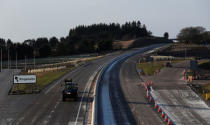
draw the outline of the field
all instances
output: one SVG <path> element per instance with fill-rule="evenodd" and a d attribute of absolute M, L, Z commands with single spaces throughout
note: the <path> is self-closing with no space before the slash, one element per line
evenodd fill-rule
<path fill-rule="evenodd" d="M 35 84 L 15 84 L 12 88 L 11 92 L 13 93 L 11 94 L 17 94 L 34 93 L 38 93 L 51 83 L 59 78 L 68 72 L 69 72 L 79 64 L 80 63 L 82 62 L 83 64 L 89 61 L 95 60 L 99 58 L 101 58 L 104 56 L 94 56 L 90 57 L 85 57 L 78 59 L 76 59 L 72 61 L 63 62 L 62 65 L 67 65 L 67 67 L 64 69 L 58 70 L 56 71 L 40 72 L 34 74 L 37 76 L 37 83 Z M 77 64 L 77 65 L 71 66 L 73 65 L 69 66 L 66 64 L 70 64 L 68 63 L 75 64 L 73 63 Z M 22 70 L 21 74 L 28 74 L 27 72 L 23 71 Z M 47 64 L 51 66 L 53 64 Z"/>
<path fill-rule="evenodd" d="M 159 71 L 163 66 L 164 62 L 153 62 L 155 63 L 151 62 L 146 62 L 144 63 L 138 63 L 137 66 L 138 69 L 142 69 L 143 70 L 143 74 L 146 75 L 152 75 L 156 72 L 160 72 Z"/>

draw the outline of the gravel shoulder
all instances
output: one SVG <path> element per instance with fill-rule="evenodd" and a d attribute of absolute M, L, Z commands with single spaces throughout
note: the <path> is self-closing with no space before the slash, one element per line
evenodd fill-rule
<path fill-rule="evenodd" d="M 156 125 L 154 124 L 160 125 L 165 124 L 163 120 L 162 121 L 159 115 L 158 115 L 153 106 L 153 104 L 149 103 L 149 102 L 145 95 L 145 90 L 140 85 L 141 82 L 143 82 L 139 77 L 136 70 L 136 63 L 141 55 L 142 54 L 138 54 L 138 55 L 132 57 L 128 59 L 122 64 L 120 72 L 120 83 L 123 93 L 130 108 L 136 120 L 137 124 L 142 125 Z"/>

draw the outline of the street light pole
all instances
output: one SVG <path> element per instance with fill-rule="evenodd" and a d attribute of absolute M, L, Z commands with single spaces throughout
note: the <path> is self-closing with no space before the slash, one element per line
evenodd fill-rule
<path fill-rule="evenodd" d="M 186 55 L 187 57 L 186 52 L 187 51 L 185 47 L 185 68 L 187 71 L 187 62 Z"/>
<path fill-rule="evenodd" d="M 2 71 L 2 47 L 1 49 L 1 73 Z"/>
<path fill-rule="evenodd" d="M 17 69 L 17 51 L 16 53 L 16 71 Z"/>
<path fill-rule="evenodd" d="M 35 68 L 35 54 L 34 56 L 34 70 Z"/>
<path fill-rule="evenodd" d="M 26 55 L 25 57 L 25 72 L 26 70 Z"/>
<path fill-rule="evenodd" d="M 9 69 L 9 47 L 8 49 L 8 71 Z"/>

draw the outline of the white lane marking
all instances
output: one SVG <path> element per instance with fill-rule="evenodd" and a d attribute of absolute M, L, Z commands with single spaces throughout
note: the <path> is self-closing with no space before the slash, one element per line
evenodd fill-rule
<path fill-rule="evenodd" d="M 83 100 L 86 90 L 88 86 L 93 80 L 99 70 L 99 68 L 100 70 L 102 66 L 100 66 L 93 74 L 89 79 L 83 92 L 81 101 L 80 102 L 79 108 L 77 114 L 75 122 L 75 125 L 77 125 L 80 112 Z M 68 124 L 69 125 L 71 125 L 73 123 L 69 121 Z"/>
<path fill-rule="evenodd" d="M 19 125 L 22 120 L 24 120 L 25 117 L 24 116 L 22 117 L 18 120 L 16 125 Z"/>
<path fill-rule="evenodd" d="M 51 119 L 53 114 L 55 111 L 57 107 L 60 103 L 61 102 L 56 102 L 56 106 L 55 104 L 54 109 L 53 108 L 45 121 L 44 119 L 43 125 L 48 124 L 49 120 Z"/>
<path fill-rule="evenodd" d="M 62 81 L 62 79 L 58 81 L 48 89 L 45 93 L 45 95 L 51 91 L 56 85 Z"/>
<path fill-rule="evenodd" d="M 32 124 L 37 120 L 38 116 L 39 115 L 35 115 L 32 120 L 31 123 Z"/>
<path fill-rule="evenodd" d="M 64 77 L 61 78 L 61 79 L 54 84 L 47 90 L 46 91 L 44 94 L 46 95 L 48 93 L 59 83 L 61 83 L 62 80 L 66 78 Z M 71 73 L 73 73 L 82 68 L 83 66 L 80 67 L 70 72 Z"/>

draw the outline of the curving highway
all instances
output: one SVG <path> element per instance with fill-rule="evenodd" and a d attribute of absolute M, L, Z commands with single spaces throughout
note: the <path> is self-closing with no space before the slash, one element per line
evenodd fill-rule
<path fill-rule="evenodd" d="M 97 94 L 96 99 L 95 123 L 95 124 L 100 125 L 125 125 L 146 124 L 150 124 L 155 123 L 161 124 L 163 123 L 159 117 L 152 110 L 151 106 L 147 102 L 145 98 L 145 94 L 141 92 L 145 91 L 136 85 L 139 84 L 140 80 L 137 74 L 135 66 L 137 59 L 138 54 L 142 54 L 147 51 L 151 50 L 164 45 L 155 45 L 147 47 L 131 51 L 119 57 L 105 67 L 101 73 L 101 75 L 99 78 L 96 93 Z M 139 122 L 139 116 L 136 112 L 140 113 L 142 117 Z M 131 80 L 134 83 L 130 83 Z M 133 58 L 134 56 L 134 60 L 132 60 Z M 129 63 L 126 62 L 129 61 Z"/>
<path fill-rule="evenodd" d="M 1 73 L 0 77 L 2 81 L 0 85 L 5 87 L 0 88 L 1 92 L 6 92 L 3 94 L 1 94 L 0 99 L 1 100 L 0 105 L 0 124 L 3 125 L 62 125 L 79 125 L 85 123 L 86 113 L 86 104 L 90 102 L 88 102 L 88 94 L 94 75 L 102 66 L 122 53 L 123 52 L 117 52 L 96 60 L 92 61 L 85 65 L 81 66 L 70 72 L 61 78 L 54 82 L 48 87 L 39 94 L 13 95 L 8 95 L 7 93 L 9 89 L 12 84 L 13 72 L 6 72 L 3 74 Z M 70 100 L 65 102 L 61 102 L 62 92 L 62 88 L 59 84 L 66 78 L 72 78 L 75 82 L 79 83 L 79 95 L 80 99 L 76 102 Z"/>
<path fill-rule="evenodd" d="M 91 84 L 94 78 L 96 73 L 100 70 L 100 68 L 104 67 L 100 74 L 100 78 L 98 81 L 95 101 L 96 103 L 95 110 L 95 124 L 102 125 L 113 125 L 117 124 L 121 125 L 126 124 L 126 125 L 133 124 L 131 125 L 139 124 L 139 121 L 134 111 L 139 112 L 143 111 L 145 113 L 147 111 L 146 107 L 139 108 L 135 106 L 138 101 L 142 101 L 140 92 L 140 96 L 136 95 L 138 90 L 130 89 L 127 81 L 128 79 L 132 80 L 135 69 L 132 67 L 135 65 L 124 63 L 129 59 L 137 54 L 141 54 L 147 51 L 162 45 L 155 45 L 153 46 L 147 47 L 140 49 L 133 49 L 129 51 L 113 53 L 100 59 L 92 61 L 85 65 L 81 66 L 70 72 L 61 78 L 55 81 L 48 87 L 39 94 L 17 95 L 7 95 L 12 82 L 12 76 L 15 72 L 6 72 L 0 75 L 1 79 L 3 79 L 0 85 L 5 87 L 0 88 L 1 92 L 3 92 L 3 88 L 5 93 L 0 95 L 0 124 L 3 125 L 70 125 L 77 125 L 90 124 L 86 122 L 87 116 L 87 104 L 90 103 L 88 93 L 91 87 Z M 79 83 L 79 95 L 80 99 L 75 102 L 70 100 L 65 102 L 61 101 L 62 93 L 62 88 L 60 84 L 65 78 L 73 78 L 73 81 Z M 154 116 L 154 121 L 152 122 L 160 123 L 159 119 Z M 139 100 L 130 100 L 130 98 L 133 99 L 132 96 L 141 99 Z M 136 94 L 134 95 L 126 90 L 127 89 L 130 91 L 136 92 Z M 6 79 L 5 80 L 5 76 L 11 76 Z M 133 82 L 134 86 L 137 83 Z M 144 121 L 144 116 L 142 121 Z"/>

